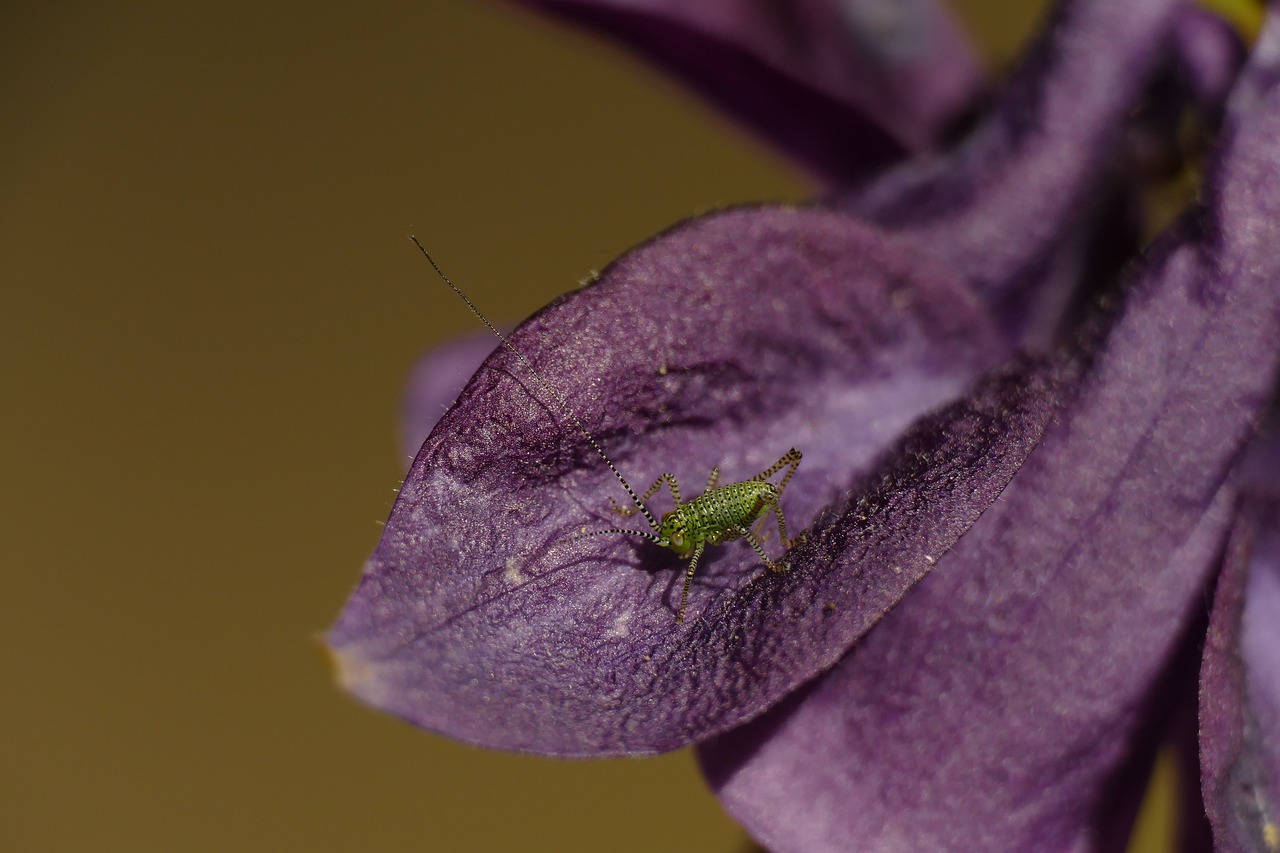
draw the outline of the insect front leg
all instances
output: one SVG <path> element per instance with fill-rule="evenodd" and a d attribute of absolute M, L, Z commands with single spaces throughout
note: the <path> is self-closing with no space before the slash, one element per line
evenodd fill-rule
<path fill-rule="evenodd" d="M 640 499 L 642 503 L 647 502 L 661 487 L 662 483 L 666 482 L 669 486 L 677 508 L 681 506 L 678 483 L 674 474 L 664 473 L 658 477 Z M 628 507 L 620 506 L 611 495 L 610 502 L 612 511 L 618 515 L 629 516 L 639 512 L 639 508 L 634 506 Z"/>

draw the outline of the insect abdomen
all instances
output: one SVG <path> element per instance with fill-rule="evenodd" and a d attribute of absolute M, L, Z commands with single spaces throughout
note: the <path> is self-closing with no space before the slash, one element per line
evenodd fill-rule
<path fill-rule="evenodd" d="M 762 516 L 769 506 L 777 501 L 778 490 L 771 482 L 747 481 L 711 489 L 681 507 L 678 512 L 684 515 L 688 537 L 692 543 L 703 542 L 714 545 L 737 538 L 741 535 L 740 528 L 748 527 Z"/>

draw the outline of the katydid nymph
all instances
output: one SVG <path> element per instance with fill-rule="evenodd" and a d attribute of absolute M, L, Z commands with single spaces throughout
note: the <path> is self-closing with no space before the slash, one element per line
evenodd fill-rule
<path fill-rule="evenodd" d="M 718 485 L 719 468 L 713 468 L 703 494 L 683 502 L 675 474 L 664 473 L 641 495 L 636 492 L 560 393 L 536 371 L 530 362 L 443 271 L 415 236 L 410 237 L 439 276 L 463 301 L 471 311 L 517 359 L 541 388 L 550 395 L 618 481 L 629 498 L 630 506 L 621 506 L 611 499 L 613 511 L 622 516 L 642 515 L 649 529 L 611 528 L 585 531 L 572 537 L 576 539 L 605 535 L 625 535 L 638 536 L 675 553 L 678 557 L 688 560 L 676 619 L 677 625 L 684 622 L 691 582 L 706 548 L 741 538 L 747 541 L 770 571 L 781 572 L 787 569 L 786 556 L 771 560 L 752 527 L 772 511 L 776 516 L 782 547 L 788 550 L 804 536 L 789 539 L 780 497 L 801 463 L 802 453 L 793 447 L 767 469 L 744 481 L 725 485 Z M 665 482 L 674 498 L 675 508 L 656 518 L 645 503 L 657 493 Z M 780 472 L 785 472 L 776 485 L 769 479 Z"/>

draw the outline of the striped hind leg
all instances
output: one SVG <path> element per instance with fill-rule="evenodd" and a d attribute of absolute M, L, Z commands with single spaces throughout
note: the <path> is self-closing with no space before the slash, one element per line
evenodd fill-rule
<path fill-rule="evenodd" d="M 792 448 L 770 467 L 750 480 L 754 481 L 765 481 L 784 468 L 788 469 L 778 487 L 779 494 L 783 491 L 792 478 L 802 459 L 803 455 L 798 449 Z"/>

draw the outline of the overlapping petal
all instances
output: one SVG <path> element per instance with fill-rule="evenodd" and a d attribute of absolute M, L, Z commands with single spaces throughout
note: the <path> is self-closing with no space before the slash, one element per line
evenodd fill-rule
<path fill-rule="evenodd" d="M 1261 94 L 1255 109 L 1235 112 L 1208 209 L 1178 237 L 1168 237 L 1138 281 L 1081 386 L 999 500 L 921 584 L 834 670 L 798 699 L 702 748 L 709 774 L 730 811 L 774 849 L 1082 849 L 1087 846 L 1109 778 L 1122 764 L 1148 696 L 1206 589 L 1230 515 L 1234 466 L 1269 400 L 1280 364 L 1280 150 L 1280 92 Z"/>
<path fill-rule="evenodd" d="M 796 0 L 784 4 L 740 0 L 520 0 L 524 4 L 615 37 L 676 76 L 810 170 L 836 186 L 863 178 L 908 152 L 928 149 L 972 104 L 982 88 L 982 74 L 961 32 L 948 12 L 933 0 Z"/>
<path fill-rule="evenodd" d="M 1007 87 L 998 106 L 963 144 L 942 157 L 909 161 L 864 186 L 833 195 L 829 203 L 898 232 L 972 286 L 997 311 L 1011 340 L 1039 347 L 1054 339 L 1074 300 L 1098 286 L 1103 276 L 1134 249 L 1139 225 L 1115 190 L 1132 191 L 1123 142 L 1126 120 L 1158 73 L 1180 65 L 1181 31 L 1191 28 L 1183 4 L 1169 0 L 1133 0 L 1124 3 L 1090 2 L 1060 2 L 1051 21 Z M 1231 76 L 1232 59 L 1203 47 L 1198 53 L 1198 77 Z"/>
<path fill-rule="evenodd" d="M 1280 848 L 1280 561 L 1280 510 L 1272 483 L 1269 496 L 1251 494 L 1235 528 L 1224 570 L 1218 582 L 1201 675 L 1201 756 L 1204 802 L 1214 829 L 1215 846 L 1218 851 L 1256 851 L 1264 853 Z"/>
<path fill-rule="evenodd" d="M 1273 425 L 1246 464 L 1242 478 L 1245 496 L 1215 595 L 1200 680 L 1200 752 L 1204 803 L 1213 829 L 1215 849 L 1222 851 L 1270 851 L 1280 849 L 1280 630 L 1280 508 L 1276 474 L 1280 469 L 1280 446 Z M 1228 123 L 1250 125 L 1260 113 L 1272 119 L 1268 140 L 1269 157 L 1260 157 L 1249 176 L 1255 185 L 1222 201 L 1236 213 L 1235 231 L 1241 240 L 1274 247 L 1280 235 L 1280 204 L 1274 186 L 1266 182 L 1280 172 L 1280 152 L 1276 152 L 1280 87 L 1280 10 L 1272 6 L 1245 73 L 1231 96 Z M 1227 270 L 1234 275 L 1247 274 L 1251 269 L 1237 266 Z"/>

